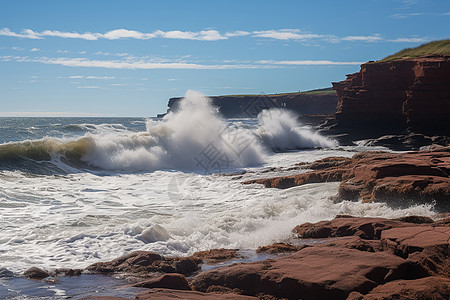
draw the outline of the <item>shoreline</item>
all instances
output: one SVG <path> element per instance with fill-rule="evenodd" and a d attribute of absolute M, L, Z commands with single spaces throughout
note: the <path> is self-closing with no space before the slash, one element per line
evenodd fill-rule
<path fill-rule="evenodd" d="M 198 252 L 189 257 L 164 257 L 152 252 L 144 251 L 133 252 L 109 262 L 96 263 L 82 270 L 65 269 L 60 275 L 37 271 L 27 275 L 39 281 L 42 289 L 47 287 L 76 281 L 87 276 L 98 282 L 80 296 L 90 300 L 98 296 L 146 299 L 163 299 L 177 296 L 187 299 L 209 298 L 220 299 L 257 299 L 299 298 L 370 299 L 382 293 L 386 295 L 393 291 L 407 296 L 414 292 L 419 295 L 438 297 L 447 294 L 450 283 L 450 261 L 448 257 L 450 234 L 450 216 L 445 204 L 447 200 L 444 188 L 442 201 L 444 210 L 433 220 L 428 217 L 413 216 L 396 219 L 338 216 L 334 220 L 300 224 L 293 229 L 294 236 L 290 244 L 282 243 L 260 247 L 262 256 L 243 257 L 242 250 L 220 249 Z M 304 166 L 311 171 L 299 175 L 287 176 L 299 181 L 298 177 L 313 178 L 311 174 L 333 172 L 338 175 L 334 181 L 357 182 L 354 176 L 358 174 L 358 168 L 363 168 L 365 176 L 372 170 L 386 170 L 380 167 L 380 162 L 390 162 L 387 167 L 394 165 L 398 167 L 401 159 L 401 176 L 428 176 L 424 170 L 449 170 L 450 147 L 437 147 L 428 150 L 378 156 L 373 160 L 356 161 L 352 159 L 337 160 L 329 157 Z M 133 279 L 134 283 L 116 281 L 105 294 L 97 294 L 96 289 L 103 281 L 101 276 L 114 279 L 118 275 Z M 372 177 L 366 177 L 364 182 L 373 188 L 376 181 L 386 178 L 395 183 L 393 172 L 384 172 L 384 177 L 375 171 Z M 248 183 L 262 183 L 269 187 L 287 188 L 291 185 L 276 186 L 272 183 L 286 182 L 286 177 L 268 179 L 259 179 Z M 408 168 L 408 160 L 424 163 L 419 157 L 429 159 L 428 169 L 422 165 L 420 173 L 416 175 L 417 168 Z M 8 278 L 7 270 L 3 270 L 2 282 L 28 280 L 21 278 Z M 323 183 L 332 177 L 322 176 Z M 415 189 L 415 194 L 420 195 L 421 189 Z M 376 197 L 370 201 L 382 201 Z M 359 158 L 365 154 L 356 154 Z M 75 277 L 66 277 L 72 273 Z M 125 290 L 116 290 L 118 286 Z M 310 183 L 307 179 L 303 184 Z M 136 288 L 147 290 L 132 290 Z M 317 271 L 322 275 L 316 276 Z"/>

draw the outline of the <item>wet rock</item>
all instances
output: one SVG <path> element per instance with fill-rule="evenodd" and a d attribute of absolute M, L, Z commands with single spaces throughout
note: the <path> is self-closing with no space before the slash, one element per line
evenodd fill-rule
<path fill-rule="evenodd" d="M 46 271 L 42 269 L 36 267 L 32 267 L 30 268 L 24 272 L 24 276 L 27 278 L 34 279 L 39 279 L 39 280 L 50 276 L 50 274 Z"/>
<path fill-rule="evenodd" d="M 172 274 L 165 274 L 159 277 L 150 279 L 145 281 L 134 284 L 133 287 L 156 288 L 163 288 L 179 290 L 192 290 L 185 276 L 175 273 Z"/>
<path fill-rule="evenodd" d="M 283 297 L 293 299 L 345 299 L 351 291 L 358 291 L 365 294 L 378 285 L 385 282 L 386 278 L 404 263 L 403 258 L 384 252 L 369 252 L 333 247 L 309 247 L 285 257 L 257 262 L 238 264 L 208 271 L 195 276 L 191 283 L 197 290 L 205 291 L 211 286 L 224 286 L 232 289 L 236 288 L 249 295 L 267 294 L 277 297 Z"/>
<path fill-rule="evenodd" d="M 98 273 L 124 273 L 139 274 L 144 276 L 149 273 L 155 272 L 189 274 L 200 269 L 199 265 L 202 261 L 200 259 L 192 257 L 168 257 L 166 258 L 156 253 L 147 251 L 136 251 L 108 262 L 103 262 L 95 263 L 86 268 L 87 271 Z"/>
<path fill-rule="evenodd" d="M 421 266 L 430 274 L 434 274 L 450 276 L 450 261 L 449 257 L 450 249 L 450 226 L 412 226 L 403 228 L 395 228 L 384 231 L 381 236 L 381 243 L 384 250 L 389 251 L 397 255 L 406 259 L 410 262 Z"/>
<path fill-rule="evenodd" d="M 434 223 L 433 219 L 423 216 L 407 216 L 398 218 L 394 219 L 396 220 L 409 223 L 420 224 L 427 224 Z"/>
<path fill-rule="evenodd" d="M 323 221 L 315 223 L 305 223 L 294 228 L 293 232 L 302 238 L 323 238 L 349 236 L 358 236 L 364 239 L 380 239 L 382 231 L 392 228 L 397 227 L 407 226 L 404 222 L 381 218 L 344 218 L 340 217 L 329 221 Z"/>
<path fill-rule="evenodd" d="M 81 269 L 77 269 L 63 268 L 59 268 L 54 271 L 55 276 L 80 276 L 83 270 Z"/>
<path fill-rule="evenodd" d="M 232 259 L 240 257 L 240 256 L 237 249 L 226 249 L 223 248 L 219 249 L 211 249 L 211 250 L 195 252 L 192 256 L 202 260 L 203 262 L 208 263 L 215 263 Z"/>
<path fill-rule="evenodd" d="M 14 273 L 3 267 L 1 268 L 0 269 L 0 278 L 7 278 L 14 277 Z"/>
<path fill-rule="evenodd" d="M 435 276 L 413 280 L 399 280 L 387 283 L 379 286 L 374 289 L 368 294 L 359 299 L 369 300 L 382 299 L 426 299 L 447 300 L 450 294 L 450 278 Z M 352 299 L 358 299 L 357 297 Z"/>
<path fill-rule="evenodd" d="M 431 203 L 436 201 L 436 209 L 445 212 L 450 211 L 450 147 L 443 147 L 434 149 L 416 152 L 402 153 L 372 152 L 365 152 L 354 155 L 351 160 L 342 160 L 338 166 L 321 167 L 322 164 L 327 165 L 325 160 L 318 161 L 318 169 L 302 174 L 288 176 L 254 180 L 243 182 L 245 184 L 258 183 L 270 188 L 286 188 L 311 183 L 328 182 L 332 181 L 336 182 L 341 181 L 337 196 L 337 200 L 351 200 L 355 201 L 360 199 L 364 202 L 372 202 L 377 201 L 386 202 L 393 206 L 405 207 L 416 203 Z"/>
<path fill-rule="evenodd" d="M 195 300 L 199 299 L 206 300 L 254 300 L 259 298 L 248 296 L 240 295 L 232 293 L 206 293 L 195 291 L 186 291 L 156 288 L 139 294 L 135 297 L 139 300 L 167 300 L 172 299 Z"/>
<path fill-rule="evenodd" d="M 274 244 L 265 246 L 261 246 L 257 248 L 256 252 L 259 253 L 266 253 L 273 254 L 291 252 L 295 252 L 300 250 L 306 247 L 306 245 L 294 245 L 283 243 L 276 243 Z"/>

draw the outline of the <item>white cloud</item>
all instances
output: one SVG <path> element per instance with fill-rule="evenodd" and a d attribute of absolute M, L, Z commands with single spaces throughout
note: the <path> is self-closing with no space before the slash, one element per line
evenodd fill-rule
<path fill-rule="evenodd" d="M 340 39 L 343 41 L 359 41 L 372 42 L 381 41 L 382 39 L 382 37 L 380 35 L 376 34 L 375 35 L 365 36 L 347 36 L 343 38 Z"/>
<path fill-rule="evenodd" d="M 401 19 L 417 16 L 425 15 L 425 13 L 396 13 L 398 14 L 393 14 L 389 16 L 393 18 Z"/>
<path fill-rule="evenodd" d="M 84 78 L 84 76 L 78 75 L 73 75 L 75 76 L 70 76 L 67 78 L 74 79 L 79 79 Z"/>
<path fill-rule="evenodd" d="M 232 32 L 229 32 L 225 33 L 225 36 L 228 37 L 234 37 L 247 36 L 251 34 L 250 32 L 246 31 L 236 31 Z"/>
<path fill-rule="evenodd" d="M 38 36 L 35 32 L 29 29 L 25 29 L 21 32 L 23 33 L 17 33 L 13 32 L 8 28 L 2 28 L 4 29 L 0 29 L 0 35 L 5 36 L 15 37 L 22 38 L 36 39 L 40 39 L 43 37 Z"/>
<path fill-rule="evenodd" d="M 395 42 L 416 43 L 426 42 L 430 40 L 429 39 L 423 38 L 399 38 L 395 39 L 388 40 L 391 42 Z"/>
<path fill-rule="evenodd" d="M 228 39 L 228 37 L 224 36 L 221 34 L 216 30 L 207 30 L 198 32 L 182 31 L 174 30 L 176 31 L 168 31 L 166 32 L 158 30 L 154 33 L 159 37 L 170 39 L 184 39 L 193 40 L 210 41 L 214 41 Z"/>
<path fill-rule="evenodd" d="M 117 77 L 113 76 L 88 76 L 85 78 L 90 79 L 108 80 L 114 79 Z"/>
<path fill-rule="evenodd" d="M 79 86 L 76 88 L 83 89 L 98 89 L 101 87 L 97 86 Z"/>
<path fill-rule="evenodd" d="M 97 36 L 107 39 L 112 40 L 124 38 L 144 39 L 148 39 L 156 37 L 156 33 L 142 33 L 137 31 L 131 30 L 121 29 L 117 29 L 107 32 L 106 34 L 100 35 L 102 34 L 97 34 Z"/>
<path fill-rule="evenodd" d="M 29 51 L 34 52 L 39 51 L 41 50 L 37 48 L 33 48 Z"/>
<path fill-rule="evenodd" d="M 337 62 L 326 60 L 285 60 L 281 61 L 271 60 L 249 61 L 235 61 L 231 63 L 209 64 L 203 64 L 177 60 L 170 61 L 166 59 L 154 59 L 136 58 L 132 60 L 127 57 L 120 60 L 99 60 L 83 58 L 52 57 L 36 57 L 32 58 L 16 56 L 14 57 L 0 57 L 7 61 L 24 62 L 28 62 L 57 65 L 72 67 L 102 68 L 115 69 L 143 69 L 147 70 L 152 69 L 201 69 L 205 70 L 234 69 L 256 69 L 279 68 L 309 65 L 309 66 L 334 65 L 358 65 L 362 62 Z M 113 76 L 92 76 L 74 75 L 67 77 L 71 79 L 102 79 L 106 80 L 116 78 Z M 173 78 L 168 80 L 172 81 Z"/>
<path fill-rule="evenodd" d="M 216 30 L 204 30 L 196 32 L 190 31 L 182 31 L 178 30 L 168 31 L 157 30 L 151 33 L 145 33 L 133 30 L 121 29 L 112 30 L 105 33 L 95 33 L 87 32 L 83 33 L 71 32 L 64 32 L 53 30 L 45 30 L 41 32 L 37 32 L 30 29 L 25 29 L 20 33 L 13 32 L 8 28 L 0 29 L 0 35 L 23 38 L 40 39 L 47 37 L 54 37 L 78 39 L 91 40 L 105 39 L 109 40 L 126 39 L 135 39 L 144 40 L 156 38 L 167 39 L 176 39 L 206 41 L 212 41 L 225 40 L 236 37 L 241 37 L 246 36 L 254 38 L 262 38 L 286 41 L 290 40 L 305 41 L 318 40 L 332 43 L 336 43 L 344 41 L 375 42 L 379 41 L 392 42 L 398 42 L 402 39 L 384 39 L 380 34 L 364 35 L 351 35 L 343 37 L 339 37 L 332 35 L 327 35 L 304 32 L 299 29 L 280 29 L 257 31 L 252 32 L 240 30 L 223 33 L 223 34 Z M 109 55 L 121 57 L 130 55 L 127 53 L 112 53 L 99 51 L 95 54 L 100 55 L 110 56 Z M 410 13 L 408 14 L 401 14 L 391 15 L 394 17 L 400 18 L 421 15 L 424 13 Z M 68 53 L 68 50 L 58 50 L 57 53 Z M 82 51 L 78 54 L 86 54 L 86 51 Z M 442 13 L 438 15 L 448 15 L 449 13 Z M 15 50 L 24 50 L 17 47 Z M 33 48 L 37 52 L 37 48 Z"/>
<path fill-rule="evenodd" d="M 93 40 L 97 40 L 98 38 L 98 34 L 93 33 L 89 33 L 89 32 L 81 34 L 76 32 L 63 32 L 51 30 L 46 30 L 44 31 L 36 34 L 42 37 L 47 36 L 53 37 L 70 38 L 78 39 Z"/>
<path fill-rule="evenodd" d="M 326 60 L 286 60 L 282 61 L 268 60 L 261 60 L 256 62 L 261 64 L 284 65 L 304 66 L 323 65 L 359 65 L 363 63 L 364 62 L 337 62 Z"/>
<path fill-rule="evenodd" d="M 112 30 L 103 34 L 101 33 L 95 33 L 87 32 L 83 33 L 73 32 L 63 32 L 55 30 L 45 30 L 41 32 L 36 32 L 30 29 L 25 29 L 20 33 L 13 32 L 8 28 L 0 29 L 0 35 L 23 38 L 40 39 L 47 37 L 54 37 L 93 40 L 103 39 L 114 40 L 128 38 L 143 40 L 155 38 L 180 39 L 198 40 L 205 41 L 212 41 L 228 39 L 228 37 L 221 35 L 217 30 L 204 30 L 199 32 L 183 31 L 165 31 L 157 30 L 152 33 L 145 33 L 133 30 L 121 29 Z"/>
<path fill-rule="evenodd" d="M 255 31 L 254 31 L 252 36 L 257 37 L 270 38 L 280 40 L 302 40 L 320 38 L 325 36 L 316 34 L 308 33 L 303 33 L 298 29 L 282 29 L 278 30 Z"/>

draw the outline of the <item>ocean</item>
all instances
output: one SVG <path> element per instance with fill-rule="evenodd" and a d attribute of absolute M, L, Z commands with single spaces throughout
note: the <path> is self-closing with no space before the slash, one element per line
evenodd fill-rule
<path fill-rule="evenodd" d="M 109 260 L 136 250 L 147 250 L 170 256 L 186 256 L 198 251 L 216 248 L 234 248 L 251 251 L 259 246 L 292 239 L 291 229 L 302 223 L 331 219 L 340 214 L 359 216 L 399 217 L 407 215 L 434 216 L 432 205 L 419 205 L 401 209 L 390 207 L 383 203 L 365 203 L 348 201 L 336 202 L 333 197 L 337 192 L 339 183 L 310 184 L 283 190 L 265 188 L 258 184 L 246 185 L 241 183 L 246 180 L 287 175 L 307 171 L 293 167 L 298 163 L 314 161 L 329 156 L 351 156 L 361 151 L 378 149 L 358 144 L 348 147 L 340 147 L 336 141 L 319 135 L 311 128 L 298 123 L 291 113 L 278 109 L 268 110 L 251 119 L 222 119 L 206 97 L 191 91 L 183 101 L 179 110 L 160 119 L 152 118 L 0 118 L 0 274 L 14 274 L 0 279 L 0 291 L 19 289 L 10 295 L 20 295 L 20 289 L 8 283 L 9 277 L 19 276 L 32 265 L 49 270 L 59 268 L 83 268 L 95 262 Z"/>

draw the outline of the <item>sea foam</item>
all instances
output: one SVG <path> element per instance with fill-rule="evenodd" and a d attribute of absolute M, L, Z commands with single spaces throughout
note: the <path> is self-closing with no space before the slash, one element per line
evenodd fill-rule
<path fill-rule="evenodd" d="M 267 161 L 267 157 L 273 153 L 297 149 L 336 146 L 335 142 L 319 135 L 311 130 L 301 128 L 293 114 L 288 111 L 280 109 L 265 110 L 258 115 L 258 125 L 245 127 L 230 125 L 222 118 L 210 99 L 195 91 L 187 91 L 177 111 L 168 113 L 162 120 L 147 119 L 145 131 L 138 132 L 129 130 L 121 124 L 76 124 L 77 130 L 87 131 L 83 136 L 73 140 L 49 137 L 39 140 L 33 140 L 0 145 L 0 158 L 9 158 L 13 164 L 23 158 L 40 161 L 52 161 L 63 170 L 68 170 L 72 167 L 85 170 L 94 168 L 104 170 L 127 172 L 149 172 L 157 170 L 174 170 L 205 173 L 214 173 L 261 165 Z"/>

